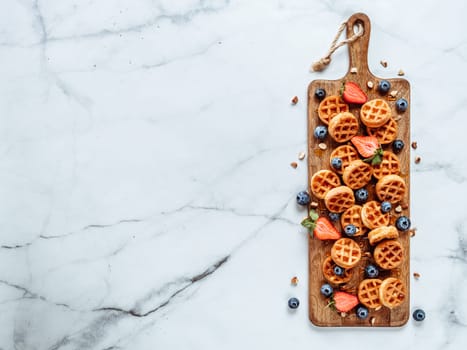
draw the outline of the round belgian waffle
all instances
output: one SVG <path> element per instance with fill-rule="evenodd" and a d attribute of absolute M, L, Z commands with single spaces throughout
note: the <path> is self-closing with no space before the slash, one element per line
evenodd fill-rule
<path fill-rule="evenodd" d="M 371 136 L 375 136 L 378 140 L 380 144 L 388 144 L 395 140 L 397 136 L 398 129 L 398 125 L 394 118 L 389 118 L 389 120 L 383 125 L 379 127 L 375 128 L 367 127 L 367 133 Z"/>
<path fill-rule="evenodd" d="M 349 145 L 341 145 L 333 150 L 330 157 L 330 165 L 333 158 L 340 158 L 342 161 L 342 165 L 341 169 L 335 169 L 331 167 L 333 170 L 339 174 L 342 174 L 344 169 L 348 166 L 349 163 L 360 158 L 355 148 Z"/>
<path fill-rule="evenodd" d="M 339 276 L 335 275 L 334 270 L 334 266 L 337 265 L 333 262 L 331 257 L 329 255 L 323 262 L 322 269 L 323 275 L 326 280 L 332 284 L 336 285 L 343 284 L 349 282 L 352 277 L 353 273 L 353 269 L 346 269 L 344 270 L 344 274 L 343 276 Z"/>
<path fill-rule="evenodd" d="M 340 180 L 337 174 L 329 170 L 320 170 L 312 176 L 310 185 L 312 193 L 319 199 L 323 199 L 329 190 L 336 187 L 340 185 Z"/>
<path fill-rule="evenodd" d="M 374 229 L 381 226 L 388 226 L 390 218 L 389 213 L 382 213 L 380 203 L 376 201 L 369 201 L 362 206 L 361 216 L 363 224 L 370 229 Z"/>
<path fill-rule="evenodd" d="M 379 298 L 382 304 L 383 305 L 389 308 L 393 308 L 398 306 L 402 304 L 406 298 L 407 294 L 406 288 L 404 284 L 400 279 L 392 277 L 384 279 L 381 284 L 379 290 Z"/>
<path fill-rule="evenodd" d="M 386 175 L 397 174 L 400 172 L 400 163 L 398 158 L 393 152 L 385 151 L 384 150 L 381 163 L 373 166 L 373 176 L 378 179 L 380 179 Z"/>
<path fill-rule="evenodd" d="M 369 244 L 373 245 L 383 240 L 388 239 L 397 239 L 399 236 L 398 230 L 393 226 L 382 226 L 372 230 L 368 233 Z"/>
<path fill-rule="evenodd" d="M 345 169 L 342 176 L 343 180 L 346 185 L 352 189 L 358 189 L 363 187 L 368 184 L 371 179 L 372 173 L 372 167 L 368 164 L 360 160 L 355 160 L 350 163 Z"/>
<path fill-rule="evenodd" d="M 353 240 L 349 238 L 340 238 L 334 243 L 331 249 L 331 257 L 334 262 L 338 265 L 344 268 L 352 268 L 358 264 L 362 256 L 361 249 L 357 243 Z"/>
<path fill-rule="evenodd" d="M 365 279 L 361 281 L 358 287 L 358 291 L 357 295 L 360 302 L 367 307 L 375 309 L 382 305 L 379 296 L 379 289 L 381 285 L 382 281 L 379 279 Z"/>
<path fill-rule="evenodd" d="M 375 128 L 379 127 L 385 124 L 391 117 L 391 110 L 387 102 L 381 99 L 374 99 L 367 102 L 361 107 L 360 116 L 362 123 L 368 127 Z"/>
<path fill-rule="evenodd" d="M 398 241 L 394 240 L 387 240 L 382 242 L 377 245 L 374 251 L 374 258 L 376 263 L 383 269 L 389 270 L 398 267 L 402 263 L 403 257 L 403 250 L 402 246 Z"/>
<path fill-rule="evenodd" d="M 336 142 L 341 143 L 348 141 L 359 132 L 359 125 L 358 120 L 352 113 L 348 112 L 341 112 L 333 117 L 329 122 L 328 130 L 330 135 Z"/>
<path fill-rule="evenodd" d="M 381 201 L 388 201 L 393 204 L 399 202 L 403 199 L 407 189 L 406 185 L 404 181 L 400 176 L 393 174 L 382 177 L 377 183 L 375 189 L 376 193 L 378 197 Z"/>
<path fill-rule="evenodd" d="M 318 115 L 322 122 L 327 125 L 332 118 L 337 114 L 341 112 L 349 112 L 349 106 L 342 100 L 340 96 L 334 95 L 327 97 L 321 101 L 318 107 Z"/>
<path fill-rule="evenodd" d="M 345 186 L 340 186 L 332 189 L 327 192 L 324 198 L 325 205 L 329 211 L 337 213 L 341 213 L 352 206 L 355 202 L 355 198 L 353 192 L 349 187 Z"/>
<path fill-rule="evenodd" d="M 365 234 L 367 230 L 367 229 L 363 224 L 361 216 L 361 213 L 362 207 L 358 205 L 353 205 L 342 213 L 340 220 L 342 229 L 343 228 L 348 225 L 351 224 L 355 226 L 357 230 L 355 236 L 360 236 Z"/>

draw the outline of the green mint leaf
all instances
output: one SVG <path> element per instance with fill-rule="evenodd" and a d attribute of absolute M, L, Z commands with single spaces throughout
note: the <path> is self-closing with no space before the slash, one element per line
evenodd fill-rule
<path fill-rule="evenodd" d="M 319 214 L 314 210 L 310 210 L 309 215 L 309 216 L 312 221 L 316 221 L 319 217 Z"/>
<path fill-rule="evenodd" d="M 382 162 L 382 158 L 381 155 L 377 154 L 373 157 L 373 158 L 371 162 L 372 165 L 377 165 L 381 163 Z"/>
<path fill-rule="evenodd" d="M 302 220 L 301 225 L 309 229 L 310 229 L 313 224 L 314 224 L 312 220 L 309 218 L 304 218 L 306 219 Z"/>

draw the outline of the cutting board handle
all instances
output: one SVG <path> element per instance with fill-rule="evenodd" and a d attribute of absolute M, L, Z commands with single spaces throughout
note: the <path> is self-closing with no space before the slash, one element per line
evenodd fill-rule
<path fill-rule="evenodd" d="M 347 24 L 346 33 L 346 37 L 349 38 L 357 32 L 358 32 L 358 26 L 360 23 L 363 27 L 363 34 L 359 38 L 352 42 L 348 43 L 349 53 L 349 69 L 346 75 L 349 75 L 351 68 L 356 67 L 358 72 L 366 72 L 370 73 L 368 65 L 368 50 L 371 27 L 370 21 L 367 15 L 363 13 L 355 13 L 348 19 Z"/>

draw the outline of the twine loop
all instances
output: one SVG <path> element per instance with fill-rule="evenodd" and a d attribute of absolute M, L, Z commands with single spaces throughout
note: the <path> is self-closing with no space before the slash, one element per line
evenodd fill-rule
<path fill-rule="evenodd" d="M 363 25 L 359 22 L 357 22 L 358 29 L 356 33 L 355 33 L 350 37 L 343 40 L 338 43 L 337 42 L 342 33 L 345 29 L 347 25 L 347 20 L 340 25 L 340 26 L 336 35 L 333 40 L 329 49 L 325 56 L 313 63 L 311 67 L 311 71 L 321 71 L 325 69 L 330 63 L 332 54 L 340 47 L 346 44 L 350 43 L 354 41 L 363 35 Z"/>

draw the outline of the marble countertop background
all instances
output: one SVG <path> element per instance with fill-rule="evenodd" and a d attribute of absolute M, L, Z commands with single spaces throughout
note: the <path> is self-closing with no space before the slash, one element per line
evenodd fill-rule
<path fill-rule="evenodd" d="M 467 219 L 466 115 L 467 37 L 464 2 L 416 1 L 366 1 L 137 0 L 3 0 L 0 9 L 0 350 L 137 349 L 360 349 L 370 343 L 381 349 L 459 349 L 467 347 Z M 411 284 L 411 309 L 423 307 L 428 316 L 420 325 L 411 320 L 400 329 L 320 329 L 309 323 L 307 305 L 307 233 L 298 224 L 305 214 L 295 203 L 295 194 L 307 186 L 305 161 L 294 170 L 289 165 L 306 146 L 306 89 L 312 79 L 337 79 L 347 72 L 347 48 L 337 51 L 329 68 L 323 73 L 309 73 L 309 65 L 325 53 L 340 23 L 355 12 L 366 12 L 372 21 L 369 66 L 377 76 L 393 77 L 403 68 L 412 88 L 412 139 L 420 145 L 411 157 L 421 156 L 421 163 L 412 167 L 412 221 L 418 230 L 411 247 L 411 268 L 422 276 Z M 302 300 L 297 312 L 289 312 L 286 301 L 293 295 Z M 301 279 L 294 288 L 289 281 L 294 274 Z M 296 107 L 289 103 L 294 94 L 300 98 Z M 384 58 L 390 64 L 385 69 L 378 63 Z"/>

